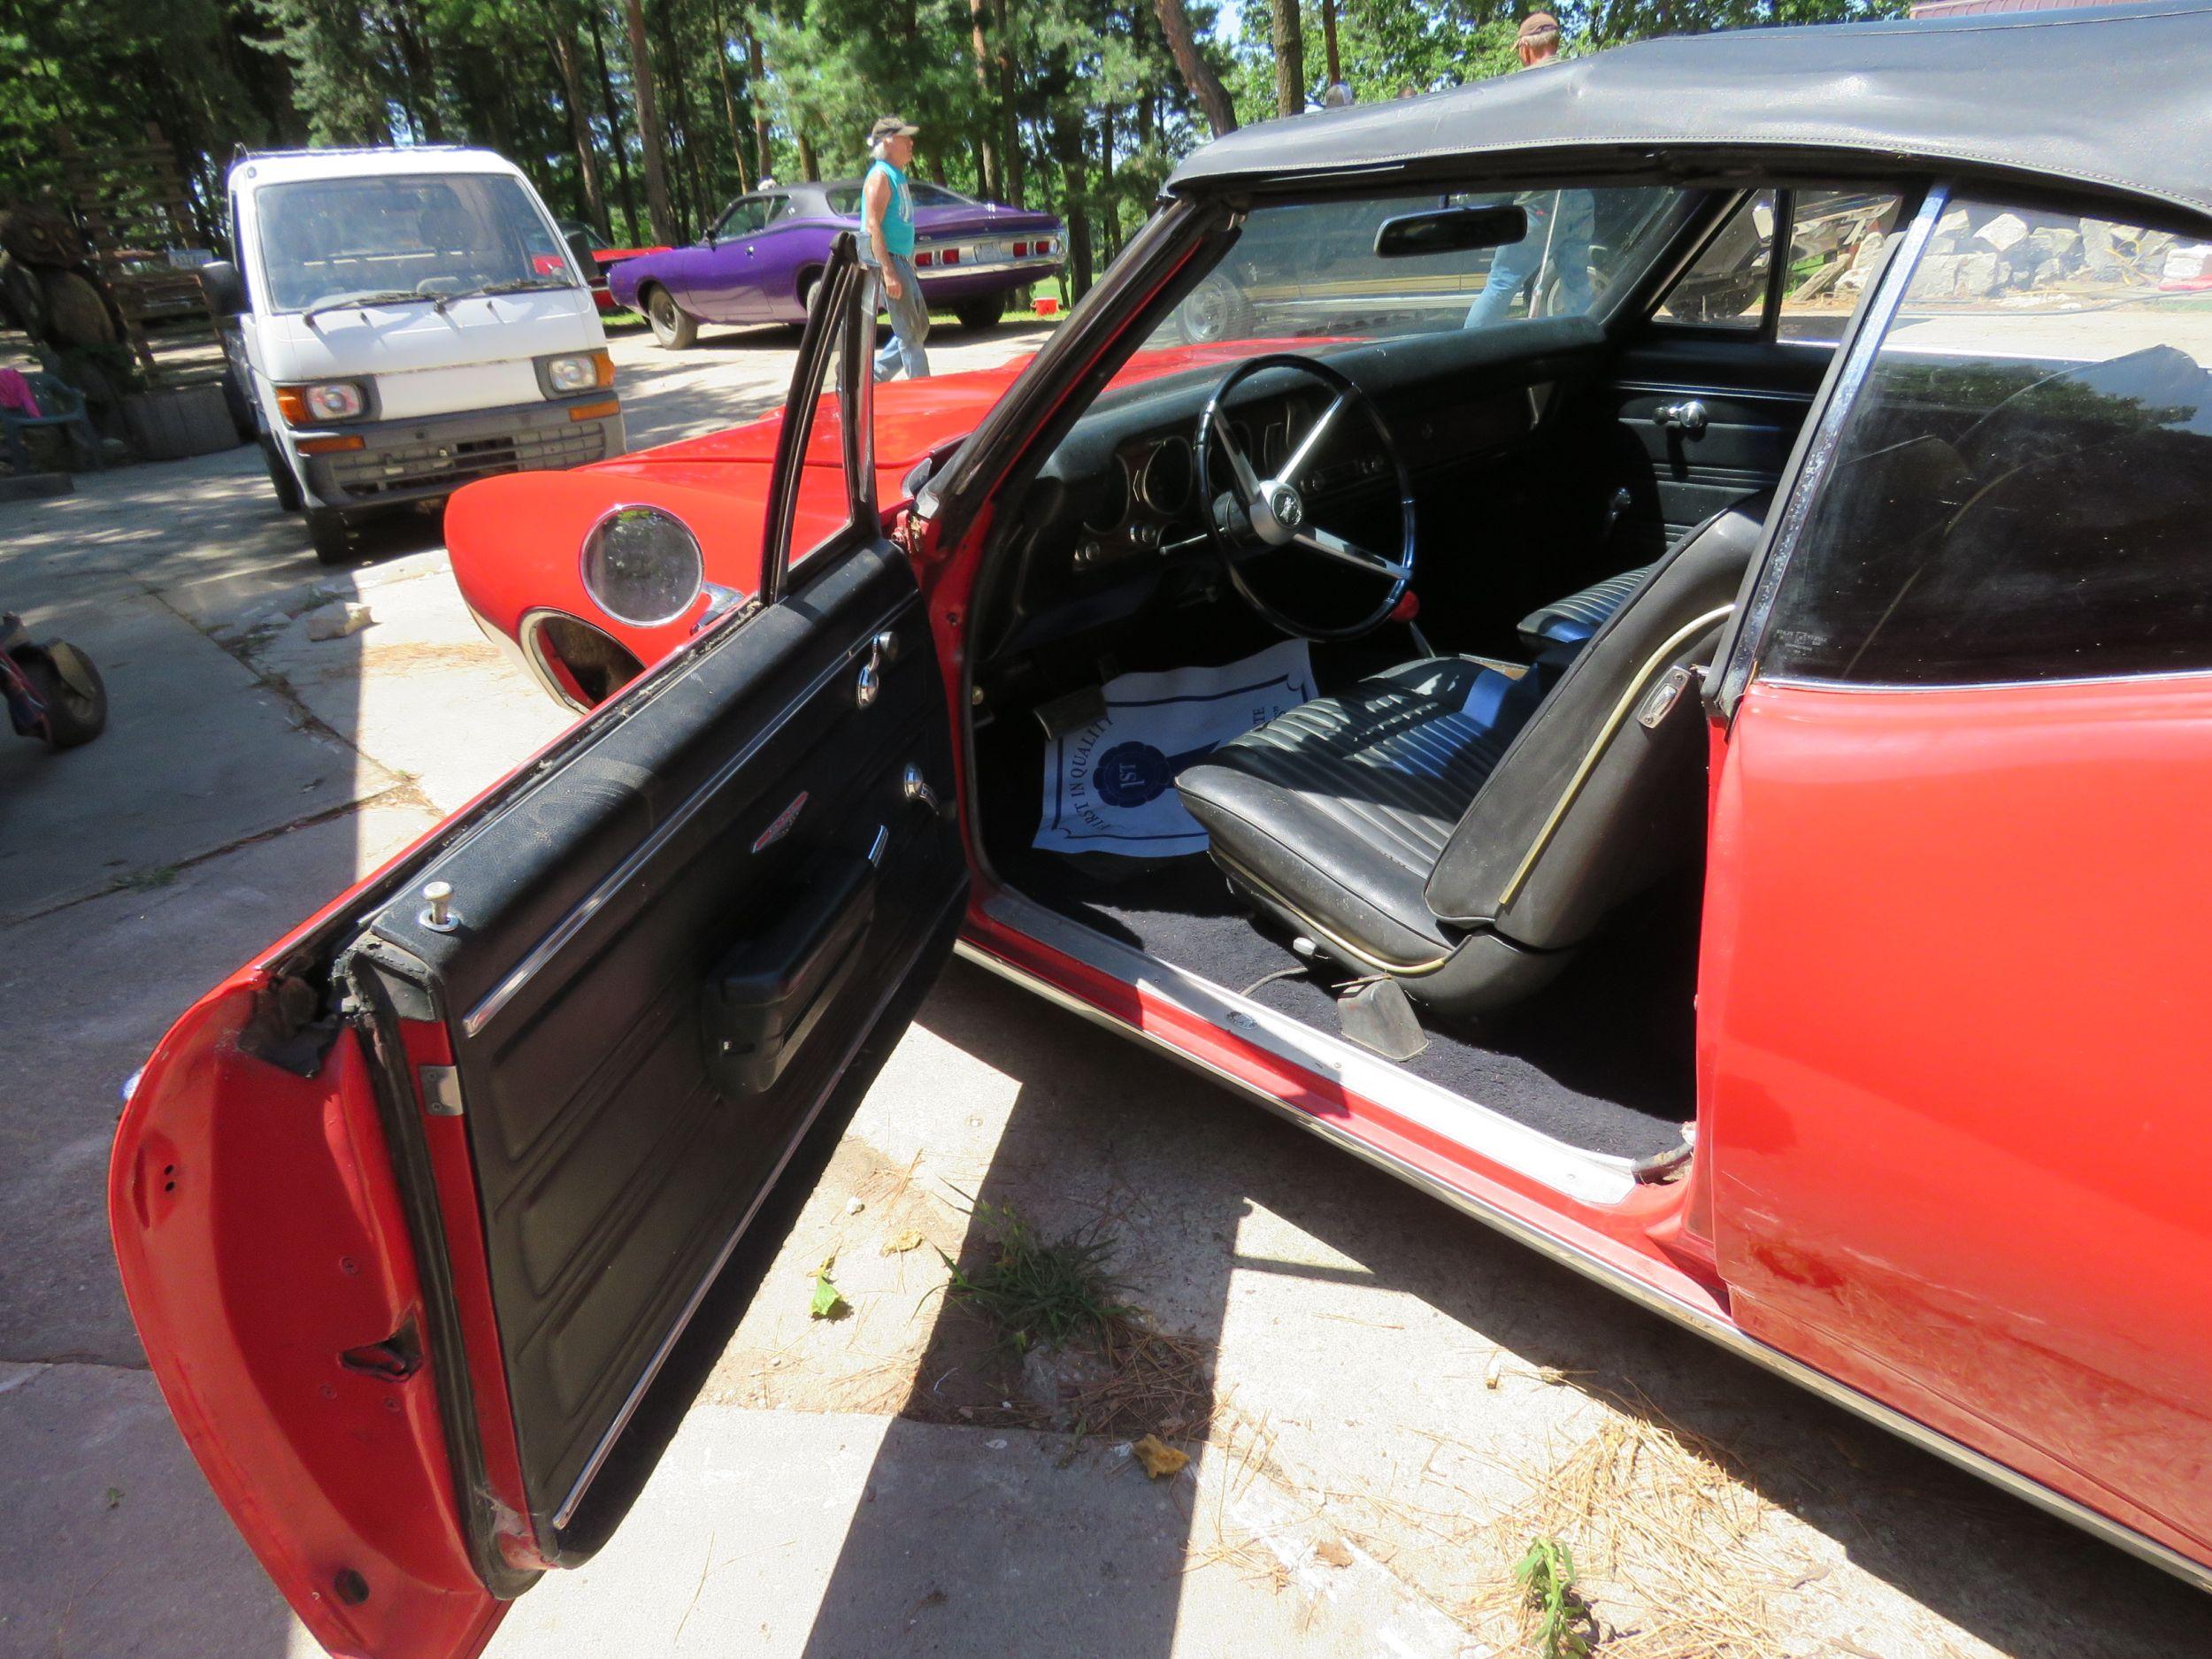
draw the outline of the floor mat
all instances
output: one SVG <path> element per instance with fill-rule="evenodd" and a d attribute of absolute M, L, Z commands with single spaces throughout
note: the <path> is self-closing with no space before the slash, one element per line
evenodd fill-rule
<path fill-rule="evenodd" d="M 1065 854 L 1098 853 L 1148 859 L 1204 852 L 1207 834 L 1185 810 L 1172 787 L 1176 773 L 1222 745 L 1316 695 L 1306 641 L 1293 639 L 1226 665 L 1118 675 L 1102 686 L 1103 708 L 1097 717 L 1049 739 L 1044 750 L 1042 810 L 1034 846 Z"/>
<path fill-rule="evenodd" d="M 1429 1047 L 1401 1068 L 1578 1148 L 1634 1158 L 1673 1147 L 1694 1108 L 1695 894 L 1663 896 L 1628 918 L 1515 1017 L 1448 1028 L 1425 1015 Z M 1030 853 L 1006 872 L 1012 885 L 1036 901 L 1116 939 L 1332 1034 L 1340 1034 L 1332 987 L 1280 940 L 1257 925 L 1207 858 L 1180 858 L 1105 882 L 1058 859 Z"/>

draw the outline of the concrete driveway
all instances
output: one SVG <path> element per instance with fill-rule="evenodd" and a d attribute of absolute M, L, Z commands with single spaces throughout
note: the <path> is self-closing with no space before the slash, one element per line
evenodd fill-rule
<path fill-rule="evenodd" d="M 2212 1652 L 2212 1603 L 1644 1315 L 1202 1082 L 961 964 L 953 967 L 891 1060 L 637 1509 L 598 1559 L 530 1593 L 491 1645 L 503 1659 L 537 1655 L 1468 1655 L 1518 1650 L 1511 1568 L 1537 1531 L 1573 1534 L 1610 1655 L 2087 1659 Z M 71 497 L 0 506 L 0 600 L 93 654 L 115 698 L 111 733 L 81 752 L 0 749 L 0 1655 L 261 1658 L 313 1652 L 207 1492 L 159 1402 L 120 1299 L 105 1240 L 101 1182 L 121 1087 L 170 1020 L 222 973 L 558 731 L 562 716 L 477 635 L 427 536 L 393 534 L 353 572 L 319 568 L 248 449 L 80 480 Z M 1018 1206 L 1048 1235 L 1092 1226 L 1116 1240 L 1127 1296 L 1202 1360 L 1203 1409 L 1162 1429 L 1196 1456 L 1179 1477 L 1147 1480 L 1121 1444 L 1029 1430 L 977 1388 L 976 1333 L 943 1300 L 944 1254 L 972 1262 L 987 1243 L 972 1203 Z M 755 330 L 664 355 L 634 334 L 616 346 L 638 445 L 757 414 L 780 398 L 791 337 Z M 941 369 L 998 361 L 1036 334 L 933 342 Z M 849 1317 L 808 1318 L 811 1272 L 833 1256 Z M 316 613 L 350 601 L 374 620 L 349 637 L 311 640 Z"/>

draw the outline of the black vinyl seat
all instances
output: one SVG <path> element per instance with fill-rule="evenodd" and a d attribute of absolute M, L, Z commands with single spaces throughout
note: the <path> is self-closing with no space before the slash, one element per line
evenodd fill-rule
<path fill-rule="evenodd" d="M 1389 973 L 1417 1000 L 1445 1013 L 1479 1014 L 1514 1002 L 1549 979 L 1616 907 L 1694 856 L 1701 836 L 1703 734 L 1694 687 L 1671 671 L 1709 659 L 1759 541 L 1766 502 L 1755 498 L 1713 516 L 1610 598 L 1611 609 L 1519 732 L 1506 733 L 1466 711 L 1483 664 L 1459 657 L 1415 660 L 1291 710 L 1184 770 L 1176 782 L 1185 805 L 1209 833 L 1213 858 L 1247 898 L 1356 972 Z"/>
<path fill-rule="evenodd" d="M 1517 627 L 1518 637 L 1532 655 L 1539 657 L 1563 649 L 1577 649 L 1586 643 L 1643 580 L 1652 568 L 1648 565 L 1627 571 L 1542 607 L 1523 618 Z"/>

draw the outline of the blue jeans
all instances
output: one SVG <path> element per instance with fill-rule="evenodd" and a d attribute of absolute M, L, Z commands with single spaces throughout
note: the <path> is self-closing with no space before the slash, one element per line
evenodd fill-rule
<path fill-rule="evenodd" d="M 1587 193 L 1558 192 L 1523 203 L 1528 216 L 1528 233 L 1520 242 L 1500 248 L 1494 257 L 1486 284 L 1467 313 L 1463 326 L 1470 329 L 1486 326 L 1503 319 L 1515 296 L 1538 274 L 1548 252 L 1559 280 L 1549 315 L 1586 314 L 1594 296 L 1588 273 L 1594 209 Z"/>
<path fill-rule="evenodd" d="M 879 270 L 876 278 L 883 308 L 889 311 L 893 338 L 877 352 L 873 359 L 873 380 L 879 383 L 889 380 L 903 367 L 912 380 L 930 377 L 931 370 L 924 346 L 929 329 L 928 311 L 915 268 L 909 258 L 893 252 L 889 257 L 902 284 L 902 296 L 893 301 L 881 288 L 882 273 Z"/>

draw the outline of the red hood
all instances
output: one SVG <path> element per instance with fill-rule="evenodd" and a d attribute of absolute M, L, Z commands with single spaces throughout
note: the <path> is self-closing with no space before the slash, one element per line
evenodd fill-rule
<path fill-rule="evenodd" d="M 893 480 L 894 490 L 880 495 L 887 504 L 898 498 L 895 484 L 923 457 L 967 436 L 1006 393 L 1031 360 L 1026 355 L 994 368 L 938 375 L 921 381 L 897 380 L 875 388 L 877 472 Z M 630 454 L 582 470 L 591 473 L 615 473 L 716 488 L 733 481 L 718 470 L 733 464 L 765 467 L 773 461 L 781 418 L 780 411 L 741 426 Z M 1118 373 L 1113 384 L 1125 387 L 1216 365 L 1229 365 L 1261 351 L 1311 347 L 1313 341 L 1240 341 L 1141 351 Z M 808 457 L 809 465 L 836 464 L 835 427 L 818 420 Z"/>

